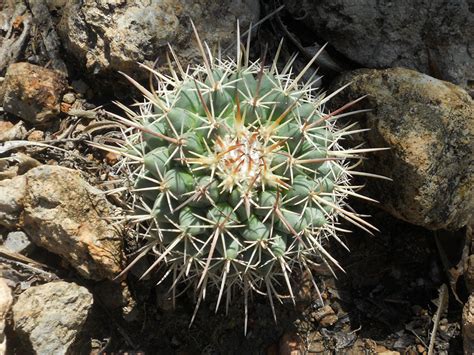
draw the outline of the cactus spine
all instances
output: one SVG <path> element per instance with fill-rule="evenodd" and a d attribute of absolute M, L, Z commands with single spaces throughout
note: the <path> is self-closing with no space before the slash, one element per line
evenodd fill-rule
<path fill-rule="evenodd" d="M 291 274 L 294 270 L 305 270 L 311 275 L 312 266 L 318 261 L 342 268 L 324 247 L 327 238 L 334 238 L 345 247 L 338 235 L 342 230 L 339 220 L 344 219 L 367 231 L 375 228 L 346 206 L 347 195 L 365 198 L 356 192 L 359 187 L 349 185 L 352 175 L 364 173 L 354 171 L 350 161 L 371 149 L 343 149 L 339 143 L 354 127 L 336 128 L 336 119 L 349 115 L 342 112 L 355 101 L 331 113 L 324 113 L 324 104 L 343 88 L 328 96 L 316 93 L 313 78 L 303 85 L 302 78 L 317 56 L 294 78 L 290 61 L 281 72 L 277 68 L 278 53 L 271 66 L 265 66 L 262 61 L 250 62 L 248 56 L 249 48 L 237 47 L 237 60 L 214 57 L 206 44 L 202 43 L 193 25 L 203 63 L 184 70 L 171 49 L 174 64 L 167 75 L 148 68 L 158 83 L 154 90 L 147 90 L 131 78 L 126 76 L 143 94 L 144 100 L 138 104 L 139 113 L 119 103 L 128 117 L 114 116 L 123 126 L 123 141 L 116 145 L 100 145 L 102 149 L 119 153 L 124 157 L 118 164 L 118 171 L 130 188 L 127 195 L 131 213 L 125 218 L 146 241 L 138 256 L 125 271 L 147 253 L 154 253 L 156 259 L 143 276 L 162 266 L 165 277 L 171 277 L 173 297 L 179 282 L 194 287 L 197 297 L 196 312 L 209 287 L 217 290 L 216 312 L 224 300 L 227 309 L 236 290 L 244 294 L 246 314 L 249 294 L 254 291 L 267 296 L 274 314 L 274 300 L 289 297 L 294 302 Z M 287 296 L 281 296 L 276 285 L 285 285 Z"/>

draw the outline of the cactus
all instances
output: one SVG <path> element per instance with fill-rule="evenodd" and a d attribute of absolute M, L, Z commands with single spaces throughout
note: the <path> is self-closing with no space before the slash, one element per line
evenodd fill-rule
<path fill-rule="evenodd" d="M 342 128 L 336 127 L 336 120 L 349 114 L 342 112 L 357 100 L 331 113 L 324 113 L 324 104 L 345 87 L 327 96 L 315 93 L 313 77 L 303 85 L 301 80 L 318 55 L 294 78 L 290 63 L 279 72 L 276 64 L 281 45 L 271 66 L 265 66 L 262 59 L 252 63 L 248 58 L 249 48 L 237 45 L 237 60 L 215 57 L 202 41 L 193 25 L 203 63 L 184 70 L 171 49 L 174 62 L 168 75 L 147 67 L 157 81 L 157 88 L 148 90 L 124 74 L 144 95 L 144 101 L 138 104 L 139 113 L 119 103 L 128 117 L 113 116 L 123 125 L 123 141 L 116 145 L 99 145 L 103 149 L 121 154 L 123 158 L 118 164 L 118 173 L 127 181 L 130 212 L 126 219 L 146 242 L 135 259 L 124 272 L 143 256 L 153 252 L 157 258 L 143 276 L 160 267 L 165 268 L 164 277 L 171 277 L 173 297 L 178 283 L 184 283 L 196 290 L 197 303 L 193 318 L 209 287 L 216 290 L 216 312 L 225 299 L 226 309 L 236 291 L 243 292 L 246 315 L 249 294 L 254 291 L 267 296 L 275 317 L 274 300 L 288 297 L 294 302 L 291 273 L 295 270 L 305 270 L 312 276 L 312 266 L 319 262 L 342 269 L 325 248 L 325 240 L 332 237 L 345 247 L 338 235 L 342 230 L 339 220 L 344 219 L 365 230 L 376 229 L 345 205 L 348 195 L 365 198 L 357 193 L 359 186 L 350 186 L 351 176 L 365 173 L 353 171 L 350 161 L 373 149 L 343 149 L 339 143 L 344 136 L 351 134 L 353 125 Z M 276 285 L 284 285 L 287 295 L 281 296 Z"/>

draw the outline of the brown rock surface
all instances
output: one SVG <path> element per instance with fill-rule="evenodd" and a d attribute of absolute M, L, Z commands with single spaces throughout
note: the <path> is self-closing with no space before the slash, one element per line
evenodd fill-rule
<path fill-rule="evenodd" d="M 373 109 L 359 119 L 361 126 L 372 129 L 361 139 L 367 142 L 370 147 L 389 147 L 390 150 L 370 155 L 365 164 L 365 170 L 392 178 L 393 182 L 371 179 L 367 184 L 368 190 L 372 196 L 381 201 L 381 206 L 395 216 L 406 221 L 430 229 L 457 229 L 465 225 L 471 217 L 474 210 L 474 159 L 474 102 L 466 91 L 457 86 L 408 69 L 394 68 L 385 70 L 375 70 L 363 69 L 343 74 L 333 85 L 335 89 L 348 82 L 353 83 L 339 95 L 334 104 L 340 106 L 349 100 L 368 95 L 360 106 Z"/>
<path fill-rule="evenodd" d="M 6 112 L 11 113 L 27 121 L 34 123 L 42 123 L 56 116 L 60 111 L 60 104 L 62 96 L 67 87 L 67 81 L 61 74 L 55 71 L 27 63 L 16 63 L 9 66 L 6 73 L 3 91 L 4 91 L 3 107 Z"/>
<path fill-rule="evenodd" d="M 113 227 L 101 217 L 110 213 L 109 205 L 103 196 L 101 191 L 94 188 L 85 182 L 78 171 L 56 166 L 43 165 L 29 171 L 26 176 L 28 186 L 24 201 L 23 229 L 30 237 L 34 243 L 60 256 L 69 263 L 84 277 L 96 280 L 114 278 L 121 270 L 123 258 L 121 246 L 122 242 L 121 237 Z"/>

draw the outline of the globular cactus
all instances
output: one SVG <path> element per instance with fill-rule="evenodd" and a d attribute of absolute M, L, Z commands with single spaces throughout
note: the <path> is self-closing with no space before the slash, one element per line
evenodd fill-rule
<path fill-rule="evenodd" d="M 235 290 L 243 293 L 247 312 L 248 294 L 253 291 L 268 296 L 272 309 L 274 300 L 289 296 L 294 302 L 291 275 L 294 270 L 306 271 L 311 275 L 314 264 L 322 262 L 340 267 L 324 246 L 327 239 L 332 237 L 345 247 L 338 234 L 344 231 L 339 222 L 340 217 L 366 230 L 373 227 L 345 205 L 347 195 L 363 197 L 355 191 L 361 186 L 350 186 L 351 176 L 364 173 L 353 171 L 350 161 L 369 149 L 343 149 L 338 142 L 352 132 L 350 127 L 336 128 L 336 120 L 349 114 L 341 112 L 355 102 L 331 113 L 324 113 L 324 105 L 336 92 L 328 96 L 316 94 L 313 79 L 302 85 L 302 77 L 316 57 L 294 78 L 290 62 L 281 72 L 277 68 L 277 57 L 269 68 L 260 61 L 252 62 L 248 60 L 248 48 L 237 45 L 237 60 L 215 57 L 194 31 L 204 63 L 184 70 L 171 49 L 175 62 L 168 75 L 148 68 L 157 81 L 157 87 L 149 91 L 132 79 L 127 77 L 144 95 L 144 102 L 138 103 L 139 113 L 120 104 L 128 118 L 114 116 L 125 126 L 119 147 L 105 144 L 101 148 L 122 154 L 123 158 L 119 163 L 119 173 L 130 186 L 128 193 L 131 213 L 125 218 L 146 241 L 138 256 L 129 267 L 149 252 L 156 254 L 156 259 L 143 276 L 160 267 L 165 268 L 164 277 L 171 276 L 173 296 L 179 282 L 194 287 L 197 297 L 197 310 L 209 287 L 217 289 L 216 312 L 224 296 L 228 307 Z M 286 286 L 287 296 L 280 295 L 277 284 Z"/>

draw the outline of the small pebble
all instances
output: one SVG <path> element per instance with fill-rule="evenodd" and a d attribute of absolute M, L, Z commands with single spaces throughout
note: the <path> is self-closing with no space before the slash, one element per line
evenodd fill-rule
<path fill-rule="evenodd" d="M 115 153 L 111 152 L 107 152 L 105 155 L 105 160 L 109 166 L 110 164 L 111 166 L 117 163 L 119 158 L 119 155 Z"/>
<path fill-rule="evenodd" d="M 44 132 L 39 130 L 35 130 L 29 134 L 27 138 L 28 141 L 40 141 L 44 140 Z"/>
<path fill-rule="evenodd" d="M 88 102 L 85 102 L 83 105 L 84 109 L 87 110 L 91 110 L 96 108 L 96 105 L 93 104 Z"/>
<path fill-rule="evenodd" d="M 34 249 L 34 245 L 23 231 L 16 231 L 8 233 L 8 234 L 4 242 L 3 246 L 13 252 L 22 254 L 26 254 L 30 252 Z"/>
<path fill-rule="evenodd" d="M 70 108 L 71 110 L 71 105 L 64 102 L 60 104 L 60 106 L 61 112 L 65 112 L 65 113 L 69 112 Z"/>
<path fill-rule="evenodd" d="M 37 55 L 32 55 L 27 58 L 27 61 L 32 64 L 37 64 L 35 65 L 39 64 L 40 60 L 39 56 Z"/>
<path fill-rule="evenodd" d="M 76 98 L 74 94 L 75 93 L 68 93 L 63 96 L 63 100 L 62 101 L 68 104 L 73 104 L 75 102 Z"/>

